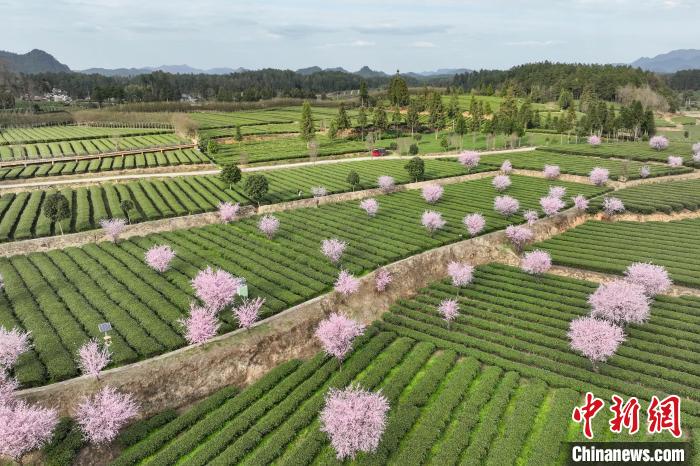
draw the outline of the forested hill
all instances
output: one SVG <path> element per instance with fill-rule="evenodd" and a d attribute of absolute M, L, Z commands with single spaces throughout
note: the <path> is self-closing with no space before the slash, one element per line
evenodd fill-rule
<path fill-rule="evenodd" d="M 481 70 L 456 75 L 452 83 L 466 91 L 474 89 L 487 93 L 507 87 L 513 87 L 518 95 L 530 95 L 534 101 L 547 101 L 556 100 L 562 89 L 570 89 L 576 98 L 582 94 L 585 88 L 590 88 L 600 98 L 614 101 L 616 89 L 628 84 L 639 86 L 647 84 L 654 90 L 661 91 L 668 88 L 664 78 L 651 72 L 624 65 L 570 64 L 544 62 L 520 65 L 507 70 Z"/>

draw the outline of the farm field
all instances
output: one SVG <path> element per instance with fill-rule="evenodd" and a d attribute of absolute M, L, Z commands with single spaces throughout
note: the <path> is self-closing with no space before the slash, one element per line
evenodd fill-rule
<path fill-rule="evenodd" d="M 293 133 L 298 133 L 299 129 L 298 123 L 272 123 L 268 124 L 263 124 L 240 126 L 240 132 L 242 136 L 258 136 Z M 198 132 L 201 138 L 231 138 L 235 136 L 235 128 L 228 127 L 219 128 L 199 130 Z"/>
<path fill-rule="evenodd" d="M 240 126 L 249 126 L 280 123 L 291 123 L 298 122 L 300 118 L 300 107 L 282 107 L 266 110 L 247 111 L 233 112 L 200 112 L 191 114 L 192 118 L 198 123 L 201 129 L 222 128 Z M 337 108 L 333 107 L 313 107 L 313 115 L 316 120 L 328 119 L 329 120 L 337 114 Z M 357 113 L 349 110 L 348 116 L 354 117 Z"/>
<path fill-rule="evenodd" d="M 116 184 L 106 183 L 61 191 L 71 202 L 72 217 L 62 222 L 63 232 L 76 232 L 99 228 L 99 221 L 104 218 L 120 217 L 127 218 L 120 205 L 121 200 L 130 199 L 134 204 L 134 209 L 128 213 L 132 223 L 169 217 L 196 214 L 216 210 L 221 202 L 238 202 L 244 205 L 251 204 L 242 187 L 248 175 L 244 174 L 242 181 L 231 190 L 216 176 L 192 176 L 134 181 Z M 324 186 L 329 193 L 347 192 L 351 190 L 346 178 L 350 171 L 356 171 L 360 177 L 359 189 L 377 188 L 377 177 L 384 175 L 393 176 L 399 185 L 410 182 L 402 160 L 372 160 L 264 171 L 269 183 L 269 190 L 262 203 L 274 203 L 312 197 L 311 187 Z M 0 197 L 0 241 L 17 240 L 58 234 L 59 228 L 43 216 L 42 205 L 52 190 L 37 190 L 32 192 L 5 194 Z M 462 166 L 451 161 L 427 160 L 425 176 L 426 180 L 462 175 L 467 173 Z M 191 150 L 183 152 L 192 157 L 205 157 L 196 151 Z M 487 171 L 492 168 L 483 164 L 471 172 Z"/>
<path fill-rule="evenodd" d="M 309 158 L 309 150 L 305 142 L 296 136 L 287 136 L 264 140 L 220 145 L 219 153 L 214 156 L 217 163 L 248 163 L 252 164 L 296 159 Z M 359 140 L 341 139 L 331 141 L 325 136 L 321 135 L 316 137 L 319 145 L 317 157 L 322 157 L 355 153 L 361 153 L 365 156 L 369 149 L 368 144 L 364 141 Z M 464 150 L 485 150 L 493 147 L 505 149 L 510 139 L 500 135 L 493 140 L 488 140 L 487 136 L 482 134 L 467 134 L 462 138 Z M 440 143 L 441 136 L 437 140 L 433 134 L 422 134 L 419 141 L 412 139 L 409 133 L 402 137 L 409 140 L 409 144 L 416 143 L 419 149 L 419 155 L 446 152 Z M 520 139 L 520 145 L 532 145 L 542 143 L 547 136 L 531 133 Z M 371 148 L 388 148 L 390 144 L 397 143 L 397 139 L 388 137 L 386 133 L 384 138 L 376 141 Z M 449 151 L 455 151 L 458 149 L 453 147 Z"/>
<path fill-rule="evenodd" d="M 46 163 L 6 168 L 0 168 L 0 180 L 6 181 L 48 176 L 74 175 L 88 173 L 93 173 L 116 170 L 138 169 L 189 164 L 208 164 L 212 161 L 203 153 L 195 149 L 175 150 L 128 155 L 76 161 L 57 161 L 53 163 Z"/>
<path fill-rule="evenodd" d="M 621 189 L 615 192 L 615 196 L 623 201 L 627 211 L 645 214 L 657 212 L 671 213 L 686 210 L 696 211 L 700 206 L 700 179 L 667 181 L 663 183 L 652 183 Z M 600 207 L 603 199 L 594 199 L 591 203 L 591 207 Z"/>
<path fill-rule="evenodd" d="M 0 161 L 29 160 L 33 159 L 58 158 L 65 156 L 96 154 L 105 152 L 182 144 L 182 140 L 174 134 L 154 134 L 156 135 L 119 137 L 118 139 L 110 138 L 84 139 L 58 142 L 17 145 L 0 146 Z"/>
<path fill-rule="evenodd" d="M 509 160 L 515 169 L 543 170 L 545 165 L 558 165 L 562 173 L 583 176 L 588 176 L 591 170 L 596 167 L 608 168 L 611 179 L 616 180 L 622 176 L 628 179 L 638 179 L 641 168 L 646 165 L 650 170 L 650 177 L 672 175 L 691 172 L 691 167 L 671 168 L 663 164 L 616 160 L 594 157 L 579 156 L 568 154 L 562 154 L 541 150 L 531 152 L 485 155 L 480 162 L 499 167 L 504 160 Z"/>
<path fill-rule="evenodd" d="M 380 209 L 376 217 L 370 219 L 355 201 L 278 213 L 280 232 L 270 241 L 256 228 L 257 218 L 246 218 L 231 224 L 177 231 L 124 241 L 117 245 L 106 242 L 54 251 L 0 259 L 0 272 L 6 285 L 0 299 L 0 325 L 12 327 L 18 325 L 33 333 L 34 351 L 23 356 L 16 367 L 15 374 L 25 387 L 71 378 L 77 374 L 74 350 L 92 336 L 99 338 L 97 323 L 109 320 L 113 326 L 112 348 L 114 365 L 120 365 L 167 351 L 185 345 L 177 319 L 186 314 L 192 295 L 190 280 L 198 270 L 211 265 L 247 279 L 251 295 L 267 298 L 260 317 L 267 317 L 328 291 L 339 272 L 320 252 L 320 239 L 336 237 L 349 242 L 341 266 L 358 276 L 378 267 L 423 251 L 463 239 L 467 233 L 460 220 L 468 213 L 482 212 L 487 222 L 484 234 L 524 220 L 519 214 L 507 220 L 492 210 L 493 192 L 489 178 L 446 186 L 444 196 L 436 206 L 428 207 L 418 191 L 409 191 L 379 196 Z M 538 208 L 538 199 L 547 193 L 550 183 L 542 179 L 513 176 L 513 185 L 507 193 L 519 199 L 523 209 Z M 143 260 L 144 252 L 153 244 L 169 244 L 178 253 L 169 271 L 159 274 L 147 267 Z M 428 208 L 441 212 L 448 225 L 430 237 L 420 222 L 421 214 Z M 582 184 L 557 182 L 572 194 L 580 193 L 588 197 L 602 193 L 604 189 Z M 222 331 L 231 330 L 232 316 L 228 313 Z"/>
<path fill-rule="evenodd" d="M 652 148 L 646 142 L 632 143 L 634 142 L 611 144 L 604 143 L 598 147 L 587 144 L 576 144 L 552 145 L 541 149 L 547 151 L 579 155 L 595 156 L 605 158 L 617 158 L 635 160 L 644 162 L 649 161 L 667 162 L 668 156 L 683 156 L 685 165 L 693 166 L 691 143 L 687 143 L 672 141 L 668 149 L 662 151 L 658 151 Z"/>
<path fill-rule="evenodd" d="M 26 128 L 10 128 L 0 129 L 0 145 L 8 145 L 34 143 L 43 143 L 76 140 L 145 135 L 154 134 L 172 133 L 171 129 L 147 128 L 118 128 L 83 126 L 46 126 L 48 127 Z"/>
<path fill-rule="evenodd" d="M 592 283 L 552 276 L 536 278 L 508 266 L 492 265 L 477 268 L 473 284 L 460 290 L 445 282 L 436 282 L 412 299 L 398 302 L 353 345 L 354 351 L 339 370 L 337 362 L 320 353 L 306 362 L 294 361 L 283 364 L 240 393 L 225 388 L 169 422 L 149 429 L 146 421 L 131 427 L 139 436 L 124 434 L 130 441 L 113 465 L 138 464 L 339 464 L 316 417 L 327 389 L 357 383 L 370 390 L 381 389 L 391 405 L 386 430 L 375 454 L 359 454 L 354 464 L 521 464 L 526 465 L 565 464 L 565 441 L 582 441 L 582 435 L 569 416 L 574 405 L 580 404 L 583 391 L 592 390 L 602 398 L 614 393 L 647 397 L 673 387 L 683 398 L 685 428 L 698 426 L 698 361 L 692 356 L 699 346 L 692 329 L 699 326 L 700 299 L 658 298 L 652 311 L 652 319 L 644 326 L 630 327 L 627 341 L 613 358 L 593 373 L 588 360 L 570 352 L 565 334 L 571 319 L 587 313 L 586 297 L 596 287 Z M 460 314 L 448 330 L 435 309 L 442 299 L 458 296 Z M 596 432 L 603 432 L 609 416 L 604 414 L 595 419 Z M 628 439 L 650 440 L 649 436 L 638 434 Z M 680 304 L 687 314 L 675 311 Z"/>
<path fill-rule="evenodd" d="M 669 222 L 613 222 L 589 221 L 571 230 L 538 244 L 534 247 L 549 251 L 554 262 L 558 264 L 609 273 L 620 273 L 632 262 L 650 262 L 665 266 L 676 284 L 700 288 L 700 246 L 696 240 L 700 232 L 700 219 L 686 219 Z"/>

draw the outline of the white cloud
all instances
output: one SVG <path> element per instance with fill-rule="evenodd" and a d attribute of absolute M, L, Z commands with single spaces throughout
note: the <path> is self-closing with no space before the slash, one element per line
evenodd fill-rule
<path fill-rule="evenodd" d="M 412 43 L 411 42 L 411 46 L 417 48 L 433 48 L 437 46 L 432 42 L 426 41 L 416 41 Z"/>

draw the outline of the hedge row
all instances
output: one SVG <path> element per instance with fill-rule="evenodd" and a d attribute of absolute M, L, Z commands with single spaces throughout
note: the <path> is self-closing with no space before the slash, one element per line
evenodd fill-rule
<path fill-rule="evenodd" d="M 650 261 L 666 267 L 674 281 L 678 284 L 694 287 L 700 287 L 700 245 L 696 240 L 700 231 L 700 219 L 689 219 L 671 222 L 611 222 L 589 221 L 575 228 L 532 247 L 549 250 L 555 263 L 609 273 L 621 273 L 630 263 L 639 261 L 646 262 Z"/>
<path fill-rule="evenodd" d="M 542 171 L 545 165 L 556 165 L 560 167 L 561 173 L 582 176 L 587 176 L 594 167 L 608 168 L 611 179 L 616 180 L 623 177 L 628 180 L 640 178 L 640 171 L 643 166 L 648 166 L 650 170 L 649 177 L 666 176 L 692 172 L 692 168 L 688 167 L 672 168 L 659 163 L 644 163 L 637 161 L 612 160 L 604 158 L 557 153 L 546 150 L 487 155 L 482 158 L 483 163 L 499 167 L 503 161 L 509 160 L 514 168 Z"/>

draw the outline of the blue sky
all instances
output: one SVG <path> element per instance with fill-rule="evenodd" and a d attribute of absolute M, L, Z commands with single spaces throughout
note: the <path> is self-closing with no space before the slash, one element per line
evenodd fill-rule
<path fill-rule="evenodd" d="M 245 1 L 197 0 L 0 0 L 3 21 L 0 30 L 0 49 L 23 53 L 36 47 L 50 52 L 73 69 L 155 66 L 165 64 L 188 64 L 196 67 L 297 68 L 315 65 L 355 70 L 364 65 L 383 70 L 421 71 L 439 68 L 507 68 L 516 64 L 545 60 L 573 62 L 630 62 L 641 56 L 651 56 L 677 48 L 700 48 L 697 19 L 700 14 L 700 0 L 401 0 L 356 0 L 349 2 L 298 0 Z"/>

